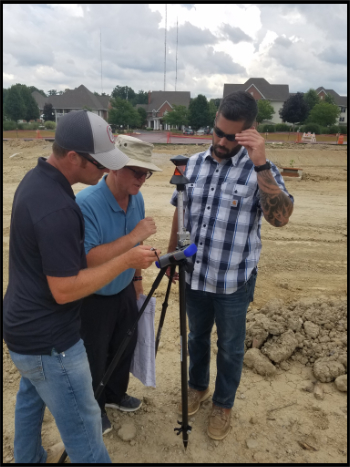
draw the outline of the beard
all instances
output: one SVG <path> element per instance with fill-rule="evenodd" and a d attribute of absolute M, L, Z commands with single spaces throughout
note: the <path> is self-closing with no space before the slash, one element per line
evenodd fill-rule
<path fill-rule="evenodd" d="M 241 149 L 243 145 L 238 145 L 230 151 L 226 148 L 223 146 L 218 145 L 213 143 L 213 145 L 212 149 L 216 157 L 220 159 L 225 160 L 229 159 L 236 155 Z M 219 149 L 224 152 L 219 152 L 218 149 Z"/>

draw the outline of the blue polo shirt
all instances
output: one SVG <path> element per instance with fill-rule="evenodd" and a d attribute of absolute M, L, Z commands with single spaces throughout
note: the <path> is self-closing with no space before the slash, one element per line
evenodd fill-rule
<path fill-rule="evenodd" d="M 34 355 L 51 354 L 53 347 L 58 353 L 66 350 L 80 340 L 80 313 L 81 299 L 62 305 L 57 303 L 51 293 L 46 276 L 63 277 L 76 276 L 79 271 L 87 266 L 83 242 L 84 236 L 84 220 L 69 182 L 62 173 L 43 158 L 39 158 L 37 166 L 28 172 L 18 186 L 14 198 L 11 217 L 9 256 L 9 281 L 3 304 L 3 337 L 10 350 L 22 354 Z"/>
<path fill-rule="evenodd" d="M 106 176 L 96 185 L 87 187 L 81 191 L 76 195 L 76 200 L 83 214 L 85 222 L 85 240 L 84 242 L 86 255 L 93 248 L 97 246 L 112 242 L 117 239 L 130 233 L 145 216 L 145 212 L 143 196 L 140 192 L 136 195 L 131 195 L 126 213 L 119 205 L 106 183 Z M 113 295 L 118 293 L 130 284 L 136 269 L 127 269 L 108 284 L 95 293 L 102 295 Z"/>

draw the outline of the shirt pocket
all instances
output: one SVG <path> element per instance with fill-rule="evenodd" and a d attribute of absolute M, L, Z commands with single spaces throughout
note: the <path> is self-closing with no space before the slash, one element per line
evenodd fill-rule
<path fill-rule="evenodd" d="M 240 209 L 243 205 L 252 203 L 253 196 L 254 192 L 254 188 L 248 186 L 235 183 L 226 182 L 222 184 L 222 195 L 223 201 L 226 207 L 230 207 L 232 209 Z"/>

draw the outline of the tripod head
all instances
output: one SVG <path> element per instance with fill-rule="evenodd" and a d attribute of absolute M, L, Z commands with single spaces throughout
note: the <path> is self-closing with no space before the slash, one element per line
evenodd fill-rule
<path fill-rule="evenodd" d="M 181 154 L 170 159 L 176 167 L 173 175 L 169 183 L 176 185 L 178 193 L 178 226 L 177 239 L 178 241 L 176 250 L 160 257 L 156 264 L 157 268 L 163 268 L 170 265 L 175 265 L 181 263 L 185 265 L 185 270 L 190 273 L 193 269 L 193 265 L 187 262 L 187 258 L 191 257 L 197 252 L 197 248 L 195 244 L 190 244 L 190 233 L 186 231 L 183 225 L 183 194 L 186 184 L 190 182 L 184 175 L 184 170 L 189 159 Z"/>
<path fill-rule="evenodd" d="M 177 248 L 180 249 L 190 244 L 190 233 L 185 230 L 183 223 L 183 193 L 185 189 L 185 185 L 190 182 L 184 175 L 185 168 L 189 160 L 186 156 L 179 155 L 170 159 L 176 167 L 173 175 L 170 181 L 171 184 L 175 184 L 178 192 L 178 228 L 177 237 L 178 243 Z"/>

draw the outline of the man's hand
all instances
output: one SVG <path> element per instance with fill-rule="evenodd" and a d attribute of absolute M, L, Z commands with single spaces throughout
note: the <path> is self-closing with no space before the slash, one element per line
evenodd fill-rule
<path fill-rule="evenodd" d="M 179 276 L 178 272 L 175 271 L 172 281 L 172 283 L 174 283 L 175 284 L 178 279 L 179 281 Z M 166 271 L 166 275 L 170 280 L 171 266 L 169 266 Z"/>
<path fill-rule="evenodd" d="M 265 142 L 264 138 L 260 135 L 254 127 L 235 134 L 237 143 L 243 146 L 247 149 L 249 156 L 255 166 L 262 165 L 266 163 L 265 147 Z"/>
<path fill-rule="evenodd" d="M 131 235 L 135 238 L 135 244 L 139 243 L 143 241 L 152 235 L 156 233 L 157 230 L 156 225 L 152 217 L 146 217 L 140 221 L 132 231 L 130 234 Z"/>
<path fill-rule="evenodd" d="M 139 269 L 147 269 L 151 264 L 157 260 L 157 255 L 159 256 L 162 252 L 159 250 L 151 250 L 152 247 L 144 245 L 140 245 L 131 249 L 123 255 L 128 267 L 128 268 Z"/>

